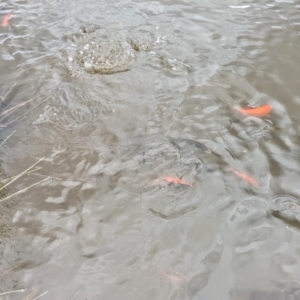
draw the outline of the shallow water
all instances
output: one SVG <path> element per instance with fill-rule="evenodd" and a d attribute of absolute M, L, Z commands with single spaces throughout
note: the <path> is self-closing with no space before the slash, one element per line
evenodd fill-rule
<path fill-rule="evenodd" d="M 298 113 L 300 106 L 300 1 L 243 1 L 237 0 L 183 1 L 93 0 L 89 1 L 55 0 L 48 1 L 8 0 L 0 3 L 1 22 L 6 14 L 12 12 L 8 27 L 0 26 L 1 53 L 1 96 L 6 95 L 1 106 L 1 140 L 6 142 L 1 146 L 1 177 L 3 186 L 5 179 L 19 174 L 44 157 L 31 175 L 25 174 L 0 191 L 0 200 L 44 179 L 41 183 L 0 203 L 0 288 L 2 293 L 23 289 L 19 292 L 0 296 L 4 299 L 55 299 L 124 299 L 189 299 L 193 300 L 234 299 L 300 299 L 300 233 L 299 144 L 300 138 Z M 259 117 L 241 115 L 234 107 L 260 106 L 266 104 L 273 105 L 270 115 Z M 179 178 L 186 184 L 168 183 L 162 176 Z M 33 98 L 7 115 L 7 110 Z M 241 179 L 241 173 L 251 176 L 253 181 Z"/>

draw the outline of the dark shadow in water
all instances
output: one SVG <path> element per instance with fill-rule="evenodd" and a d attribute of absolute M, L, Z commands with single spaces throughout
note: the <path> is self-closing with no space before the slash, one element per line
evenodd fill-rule
<path fill-rule="evenodd" d="M 300 229 L 300 219 L 299 221 L 296 217 L 285 215 L 279 211 L 270 211 L 272 212 L 268 212 L 268 217 L 270 218 L 271 216 L 276 218 L 282 221 L 287 225 L 294 228 L 299 229 Z"/>

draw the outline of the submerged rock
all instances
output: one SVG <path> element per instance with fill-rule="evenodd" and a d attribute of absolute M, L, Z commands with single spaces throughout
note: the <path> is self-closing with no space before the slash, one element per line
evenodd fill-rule
<path fill-rule="evenodd" d="M 135 59 L 134 52 L 148 52 L 152 50 L 154 45 L 153 41 L 148 35 L 144 36 L 138 36 L 130 34 L 122 34 L 118 32 L 102 28 L 98 25 L 89 23 L 80 26 L 80 32 L 74 32 L 63 37 L 69 44 L 62 52 L 65 57 L 68 73 L 73 76 L 88 74 L 111 74 L 128 70 Z"/>
<path fill-rule="evenodd" d="M 153 40 L 142 37 L 130 36 L 128 36 L 126 40 L 135 51 L 139 52 L 143 51 L 144 52 L 149 52 L 153 50 L 154 44 Z"/>
<path fill-rule="evenodd" d="M 106 29 L 102 29 L 100 26 L 93 24 L 87 24 L 80 27 L 81 33 L 72 33 L 66 36 L 65 39 L 69 44 L 66 48 L 61 51 L 66 58 L 66 67 L 70 75 L 75 76 L 75 75 L 94 74 L 98 73 L 103 74 L 111 74 L 127 70 L 134 59 L 133 50 L 126 40 L 125 37 L 117 32 L 111 32 Z"/>
<path fill-rule="evenodd" d="M 123 41 L 119 40 L 99 40 L 96 38 L 91 39 L 88 43 L 80 44 L 77 48 L 75 56 L 75 60 L 79 66 L 83 68 L 87 73 L 93 74 L 98 73 L 105 74 L 109 74 L 118 72 L 126 70 L 134 57 L 130 50 L 129 46 Z"/>

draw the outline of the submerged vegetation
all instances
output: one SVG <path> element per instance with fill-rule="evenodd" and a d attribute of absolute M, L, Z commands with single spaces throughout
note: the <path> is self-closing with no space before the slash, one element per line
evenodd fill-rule
<path fill-rule="evenodd" d="M 5 172 L 1 163 L 0 162 L 1 176 L 6 178 L 0 180 L 0 212 L 1 216 L 0 223 L 0 246 L 1 244 L 0 253 L 2 257 L 5 250 L 5 245 L 7 241 L 12 239 L 13 234 L 12 214 L 14 204 L 11 205 L 4 201 L 11 199 L 16 196 L 27 191 L 31 188 L 49 180 L 49 179 L 53 177 L 41 175 L 36 172 L 42 169 L 36 165 L 40 163 L 46 158 L 44 157 L 39 159 L 24 171 L 17 175 L 10 177 L 5 176 Z M 30 185 L 11 194 L 10 195 L 8 187 L 15 182 L 27 175 L 34 175 L 45 178 Z M 18 112 L 21 108 L 34 101 L 34 98 L 18 104 L 8 109 L 4 109 L 0 114 L 0 121 L 1 123 L 13 115 L 13 113 Z M 17 116 L 7 121 L 0 125 L 0 130 L 10 125 L 24 116 L 50 98 L 52 96 L 47 96 L 44 100 Z M 4 271 L 1 266 L 0 277 L 0 281 L 7 280 L 7 276 L 11 277 L 10 272 L 15 269 L 16 269 L 20 266 L 18 264 Z M 33 292 L 25 297 L 24 299 L 29 300 L 37 299 L 47 294 L 48 291 L 41 293 Z M 6 107 L 5 100 L 16 84 L 14 84 L 5 94 L 4 96 L 0 96 L 1 105 Z M 7 296 L 11 294 L 26 291 L 23 289 L 14 289 L 9 291 L 0 293 L 0 296 Z M 16 130 L 13 130 L 7 137 L 2 140 L 0 147 L 3 147 L 8 140 L 15 134 Z M 11 288 L 15 288 L 17 283 L 12 283 Z M 13 278 L 11 282 L 15 282 Z M 60 179 L 56 178 L 54 179 L 58 180 Z"/>
<path fill-rule="evenodd" d="M 42 180 L 35 183 L 29 186 L 10 195 L 7 195 L 6 188 L 8 186 L 24 175 L 32 174 L 39 169 L 34 169 L 35 166 L 45 159 L 42 158 L 25 170 L 18 175 L 0 181 L 0 202 L 7 200 L 17 195 L 26 191 L 32 187 L 44 182 L 51 177 L 47 177 Z M 32 99 L 22 102 L 8 109 L 7 109 L 0 113 L 0 122 L 2 122 L 22 107 L 36 99 L 32 98 Z M 0 126 L 2 128 L 6 127 L 19 119 L 24 116 L 50 98 L 52 96 L 48 96 L 42 101 L 12 120 L 7 121 L 7 122 Z M 8 95 L 12 90 L 16 86 L 16 82 L 6 93 L 5 95 L 0 97 L 1 99 L 1 104 L 4 105 Z M 3 146 L 8 139 L 17 131 L 13 130 L 1 143 L 0 146 Z"/>

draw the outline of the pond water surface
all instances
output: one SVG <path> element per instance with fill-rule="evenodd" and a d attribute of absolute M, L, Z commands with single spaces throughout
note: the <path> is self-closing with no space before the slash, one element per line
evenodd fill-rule
<path fill-rule="evenodd" d="M 130 0 L 2 0 L 0 4 L 1 127 L 0 248 L 0 299 L 9 299 L 148 300 L 215 300 L 300 299 L 300 118 L 300 1 L 208 0 L 164 0 L 152 1 Z M 259 107 L 270 104 L 272 111 L 259 116 L 242 113 L 237 108 Z M 19 175 L 16 180 L 2 189 L 8 178 Z"/>

